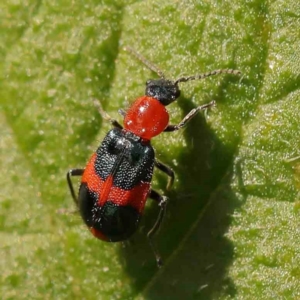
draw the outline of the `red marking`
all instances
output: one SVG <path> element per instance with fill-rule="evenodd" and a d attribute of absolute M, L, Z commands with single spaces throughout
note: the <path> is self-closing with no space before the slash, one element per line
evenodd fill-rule
<path fill-rule="evenodd" d="M 94 167 L 97 155 L 98 154 L 94 153 L 87 164 L 81 179 L 82 184 L 83 183 L 88 183 L 89 181 L 90 185 L 92 182 L 96 187 L 99 180 L 99 176 L 96 173 Z"/>
<path fill-rule="evenodd" d="M 120 188 L 115 186 L 111 186 L 107 200 L 111 201 L 117 205 L 122 206 L 131 206 L 135 208 L 139 213 L 142 213 L 146 202 L 150 187 L 150 183 L 143 182 L 130 190 L 124 190 Z M 101 207 L 106 202 L 100 202 Z"/>
<path fill-rule="evenodd" d="M 92 227 L 89 228 L 89 229 L 92 234 L 97 238 L 105 241 L 108 241 L 108 239 L 104 234 Z"/>
<path fill-rule="evenodd" d="M 138 185 L 134 187 L 130 190 L 124 190 L 120 188 L 113 185 L 113 178 L 110 174 L 105 182 L 100 176 L 96 174 L 94 166 L 97 154 L 95 152 L 91 158 L 87 165 L 83 174 L 81 182 L 87 184 L 88 189 L 96 193 L 100 196 L 98 200 L 99 206 L 103 206 L 106 201 L 111 201 L 117 205 L 124 206 L 128 205 L 134 207 L 140 214 L 143 211 L 147 198 L 150 188 L 150 182 L 142 182 Z"/>
<path fill-rule="evenodd" d="M 167 126 L 169 122 L 169 115 L 164 105 L 160 103 L 157 99 L 146 96 L 138 98 L 128 110 L 124 119 L 124 128 L 129 131 L 135 134 L 143 139 L 148 140 L 161 133 Z"/>
<path fill-rule="evenodd" d="M 110 194 L 111 189 L 113 185 L 113 179 L 112 175 L 109 175 L 104 183 L 101 179 L 101 185 L 100 190 L 101 188 L 100 196 L 98 200 L 98 202 L 100 206 L 104 204 L 107 201 Z"/>

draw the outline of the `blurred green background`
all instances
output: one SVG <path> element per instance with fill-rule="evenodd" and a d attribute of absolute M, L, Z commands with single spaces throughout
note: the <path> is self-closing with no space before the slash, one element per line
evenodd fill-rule
<path fill-rule="evenodd" d="M 130 1 L 4 1 L 0 5 L 0 94 L 1 208 L 0 212 L 1 244 L 0 262 L 1 270 L 0 299 L 296 299 L 300 298 L 299 208 L 300 170 L 300 77 L 300 9 L 298 1 L 292 0 L 271 2 L 261 1 Z M 83 167 L 110 127 L 109 123 L 103 122 L 93 103 L 97 98 L 111 115 L 121 121 L 118 108 L 127 108 L 134 99 L 144 93 L 145 81 L 156 76 L 121 48 L 126 45 L 131 46 L 161 68 L 170 79 L 222 68 L 234 68 L 243 71 L 243 78 L 227 75 L 181 84 L 182 97 L 169 107 L 172 123 L 176 123 L 194 107 L 216 99 L 217 107 L 199 115 L 182 131 L 175 133 L 164 133 L 152 141 L 158 157 L 176 171 L 176 180 L 173 190 L 165 194 L 170 198 L 166 220 L 155 241 L 165 261 L 164 269 L 158 270 L 145 236 L 159 209 L 149 201 L 139 232 L 126 244 L 110 244 L 94 239 L 77 214 L 57 213 L 63 209 L 71 211 L 75 208 L 66 185 L 65 174 L 70 168 Z M 152 184 L 159 192 L 164 192 L 167 178 L 157 171 Z"/>

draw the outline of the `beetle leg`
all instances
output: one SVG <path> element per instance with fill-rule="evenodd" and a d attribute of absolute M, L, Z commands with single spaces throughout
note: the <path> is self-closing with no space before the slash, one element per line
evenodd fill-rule
<path fill-rule="evenodd" d="M 126 116 L 126 111 L 124 109 L 120 109 L 119 108 L 118 113 L 124 117 Z"/>
<path fill-rule="evenodd" d="M 115 127 L 121 129 L 123 129 L 123 126 L 116 120 L 110 117 L 108 113 L 104 111 L 102 106 L 99 101 L 96 101 L 95 99 L 94 103 L 103 119 L 104 119 L 108 121 Z"/>
<path fill-rule="evenodd" d="M 166 189 L 169 190 L 170 190 L 174 182 L 175 176 L 174 172 L 171 168 L 159 161 L 155 159 L 155 163 L 154 161 L 155 167 L 156 167 L 160 170 L 165 173 L 169 176 L 167 185 Z"/>
<path fill-rule="evenodd" d="M 76 205 L 77 207 L 78 205 L 78 199 L 75 194 L 74 188 L 71 179 L 71 177 L 76 176 L 82 176 L 84 171 L 84 169 L 72 169 L 68 171 L 66 176 L 68 185 L 70 190 L 70 192 L 74 201 Z"/>
<path fill-rule="evenodd" d="M 166 206 L 168 198 L 166 196 L 162 196 L 157 192 L 151 189 L 150 192 L 149 197 L 154 200 L 157 201 L 159 206 L 160 206 L 160 210 L 157 218 L 155 223 L 147 235 L 148 240 L 156 259 L 158 267 L 161 267 L 163 263 L 160 255 L 153 243 L 152 237 L 153 237 L 160 228 L 161 225 L 166 212 Z"/>
<path fill-rule="evenodd" d="M 191 110 L 183 119 L 179 124 L 175 125 L 168 125 L 164 131 L 165 132 L 169 132 L 176 131 L 180 129 L 186 125 L 186 123 L 190 121 L 199 111 L 215 106 L 215 101 L 211 101 L 210 103 L 197 107 Z"/>

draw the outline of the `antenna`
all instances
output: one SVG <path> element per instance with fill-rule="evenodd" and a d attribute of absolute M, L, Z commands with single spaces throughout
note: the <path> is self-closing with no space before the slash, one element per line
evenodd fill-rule
<path fill-rule="evenodd" d="M 152 71 L 156 73 L 159 77 L 163 79 L 165 78 L 164 74 L 160 69 L 145 58 L 137 52 L 132 48 L 130 46 L 126 46 L 125 45 L 124 50 L 130 53 L 137 59 L 140 61 Z"/>
<path fill-rule="evenodd" d="M 176 85 L 181 82 L 184 82 L 192 80 L 199 80 L 212 76 L 220 74 L 231 74 L 238 75 L 242 74 L 239 70 L 227 69 L 218 69 L 220 70 L 216 70 L 209 72 L 192 76 L 182 77 L 176 80 L 174 83 Z"/>

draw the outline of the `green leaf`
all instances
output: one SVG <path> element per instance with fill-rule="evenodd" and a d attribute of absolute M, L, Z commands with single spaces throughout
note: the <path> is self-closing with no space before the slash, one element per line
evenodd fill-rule
<path fill-rule="evenodd" d="M 300 101 L 299 6 L 296 0 L 270 2 L 256 1 L 182 1 L 171 3 L 163 1 L 124 2 L 120 1 L 83 1 L 21 2 L 3 1 L 0 5 L 0 61 L 1 183 L 0 210 L 1 246 L 1 299 L 272 299 L 296 299 L 300 297 L 299 274 L 300 254 L 299 210 L 300 170 Z M 159 208 L 149 200 L 139 232 L 126 245 L 105 243 L 92 237 L 77 214 L 61 213 L 62 209 L 72 211 L 74 206 L 66 184 L 65 175 L 70 168 L 83 167 L 110 127 L 100 116 L 93 102 L 98 99 L 111 116 L 121 121 L 118 109 L 128 107 L 136 98 L 144 93 L 145 81 L 155 75 L 122 48 L 128 44 L 155 64 L 171 79 L 223 68 L 240 69 L 243 74 L 242 79 L 232 75 L 221 75 L 201 81 L 181 83 L 182 97 L 169 107 L 172 124 L 178 123 L 191 109 L 215 99 L 218 107 L 197 116 L 181 132 L 165 133 L 152 140 L 158 159 L 171 166 L 177 175 L 173 191 L 165 192 L 166 177 L 158 171 L 154 174 L 153 187 L 170 198 L 166 220 L 155 242 L 164 259 L 165 266 L 158 271 L 145 235 L 155 220 Z"/>

